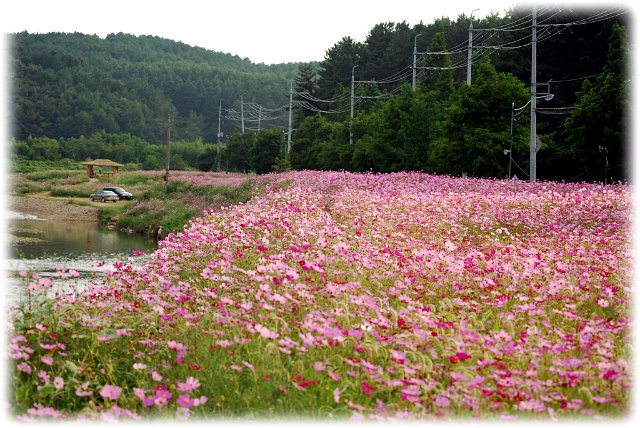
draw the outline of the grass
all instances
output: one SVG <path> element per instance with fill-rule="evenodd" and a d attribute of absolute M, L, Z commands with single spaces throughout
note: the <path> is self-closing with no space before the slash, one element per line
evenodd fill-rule
<path fill-rule="evenodd" d="M 144 234 L 154 235 L 161 226 L 166 233 L 181 231 L 191 218 L 200 214 L 202 210 L 234 204 L 240 202 L 246 202 L 254 192 L 250 181 L 227 183 L 229 176 L 206 173 L 189 173 L 186 177 L 186 181 L 177 181 L 170 179 L 168 183 L 164 183 L 164 174 L 150 171 L 140 172 L 123 172 L 115 180 L 107 177 L 90 180 L 83 171 L 59 170 L 15 173 L 10 176 L 12 194 L 17 195 L 42 192 L 50 192 L 51 197 L 68 198 L 87 198 L 87 203 L 77 202 L 78 204 L 89 205 L 88 200 L 89 195 L 104 187 L 114 186 L 123 187 L 134 194 L 135 200 L 99 207 L 101 220 L 104 224 L 114 223 L 117 228 Z M 214 184 L 202 184 L 197 182 L 205 177 Z M 223 182 L 217 185 L 216 180 Z"/>

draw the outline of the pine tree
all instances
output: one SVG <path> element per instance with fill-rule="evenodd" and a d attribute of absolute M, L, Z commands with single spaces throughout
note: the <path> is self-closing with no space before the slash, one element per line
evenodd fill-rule
<path fill-rule="evenodd" d="M 301 111 L 303 117 L 299 119 L 300 121 L 304 117 L 312 116 L 316 114 L 317 109 L 322 108 L 311 100 L 316 97 L 318 89 L 317 80 L 318 80 L 318 76 L 312 65 L 307 63 L 299 66 L 297 75 L 294 78 L 295 84 L 294 91 L 298 93 L 305 93 L 297 95 L 297 98 L 305 101 L 307 108 L 302 108 Z"/>
<path fill-rule="evenodd" d="M 630 83 L 625 66 L 628 58 L 628 49 L 627 36 L 623 27 L 616 23 L 613 27 L 610 39 L 608 59 L 602 73 L 593 85 L 586 79 L 579 94 L 579 101 L 565 123 L 568 134 L 567 142 L 571 144 L 572 151 L 587 171 L 582 178 L 586 180 L 598 180 L 606 182 L 613 180 L 623 180 L 628 178 L 630 159 L 628 148 L 624 146 L 625 129 L 628 125 L 627 109 L 630 102 Z"/>

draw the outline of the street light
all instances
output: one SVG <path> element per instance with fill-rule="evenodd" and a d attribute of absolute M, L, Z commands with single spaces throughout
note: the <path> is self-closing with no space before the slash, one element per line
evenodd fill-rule
<path fill-rule="evenodd" d="M 511 115 L 510 138 L 510 147 L 508 151 L 505 149 L 503 154 L 509 154 L 509 178 L 511 178 L 512 151 L 513 139 L 513 130 L 514 114 L 516 110 L 520 111 L 527 107 L 531 103 L 530 99 L 525 105 L 517 109 L 513 108 L 515 104 L 512 102 L 511 111 Z M 543 99 L 548 101 L 554 98 L 554 94 L 548 93 L 543 95 L 534 97 L 537 99 Z M 536 152 L 540 148 L 536 146 Z"/>

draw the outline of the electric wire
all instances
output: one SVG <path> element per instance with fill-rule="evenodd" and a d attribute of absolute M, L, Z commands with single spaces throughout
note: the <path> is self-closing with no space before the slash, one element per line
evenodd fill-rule
<path fill-rule="evenodd" d="M 522 25 L 533 17 L 531 13 L 505 25 L 489 29 L 473 29 L 472 40 L 472 48 L 477 49 L 471 53 L 471 63 L 476 64 L 494 52 L 500 50 L 506 50 L 519 49 L 531 46 L 533 42 L 528 35 L 500 44 L 488 46 L 479 44 L 487 41 L 497 33 L 504 31 L 512 32 L 523 31 L 531 28 L 531 24 Z M 572 22 L 556 24 L 542 24 L 551 20 L 565 10 L 549 6 L 540 9 L 537 14 L 537 27 L 540 27 L 536 35 L 536 42 L 539 43 L 561 33 L 565 29 L 575 25 L 584 25 L 610 19 L 629 12 L 624 6 L 613 7 L 590 16 Z M 348 112 L 351 105 L 332 109 L 320 108 L 313 104 L 328 104 L 343 103 L 350 99 L 351 95 L 347 93 L 328 99 L 320 99 L 308 93 L 295 93 L 297 106 L 315 112 L 331 114 L 339 114 Z M 245 103 L 248 109 L 245 121 L 274 121 L 282 119 L 286 116 L 270 116 L 266 114 L 289 109 L 287 105 L 274 109 L 267 109 L 256 103 Z M 354 90 L 360 87 L 362 83 L 375 85 L 408 82 L 413 73 L 413 63 L 394 74 L 379 80 L 359 81 L 354 86 Z M 438 71 L 459 69 L 468 66 L 469 57 L 464 57 L 445 67 L 441 66 L 437 67 L 415 66 L 419 70 L 416 75 L 430 77 Z M 433 55 L 452 55 L 468 53 L 468 42 L 462 42 L 446 51 L 436 52 L 421 52 L 419 62 L 426 65 L 426 59 Z M 358 103 L 363 99 L 384 99 L 401 92 L 400 85 L 382 94 L 374 96 L 354 96 L 354 104 Z M 540 108 L 536 111 L 547 114 L 568 114 L 567 108 L 555 109 Z M 578 78 L 553 81 L 555 83 L 578 80 L 586 78 Z M 237 116 L 228 116 L 229 121 L 238 120 Z M 520 116 L 524 110 L 523 106 L 514 117 Z M 229 111 L 236 115 L 241 114 L 234 111 Z"/>

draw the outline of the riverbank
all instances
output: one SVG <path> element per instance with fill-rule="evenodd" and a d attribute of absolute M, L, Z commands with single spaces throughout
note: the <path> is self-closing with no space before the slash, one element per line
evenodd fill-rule
<path fill-rule="evenodd" d="M 54 221 L 79 222 L 92 222 L 97 223 L 100 219 L 98 209 L 91 206 L 78 205 L 74 203 L 69 202 L 68 198 L 60 198 L 60 200 L 54 200 L 39 195 L 37 196 L 9 196 L 7 207 L 10 211 L 13 211 L 36 216 L 39 218 Z"/>
<path fill-rule="evenodd" d="M 163 175 L 152 171 L 127 172 L 120 174 L 117 181 L 101 179 L 96 182 L 85 180 L 81 172 L 67 171 L 51 171 L 46 172 L 11 174 L 12 197 L 8 204 L 8 209 L 34 215 L 54 221 L 95 221 L 109 229 L 129 233 L 158 237 L 180 232 L 191 219 L 201 215 L 203 211 L 216 211 L 223 207 L 245 202 L 254 196 L 254 190 L 246 175 L 176 171 L 171 176 L 170 183 L 163 182 Z M 122 186 L 135 195 L 136 200 L 113 203 L 91 202 L 88 196 L 98 189 L 115 185 Z"/>
<path fill-rule="evenodd" d="M 57 200 L 45 199 L 43 194 L 35 196 L 8 196 L 7 210 L 37 217 L 44 220 L 60 222 L 79 222 L 98 223 L 100 219 L 97 208 L 79 205 L 72 203 L 65 199 Z M 24 230 L 18 230 L 9 226 L 7 237 L 8 243 L 13 245 L 42 242 L 42 239 L 35 237 L 15 236 L 13 232 L 24 232 Z M 35 236 L 39 232 L 35 230 L 33 232 Z"/>

